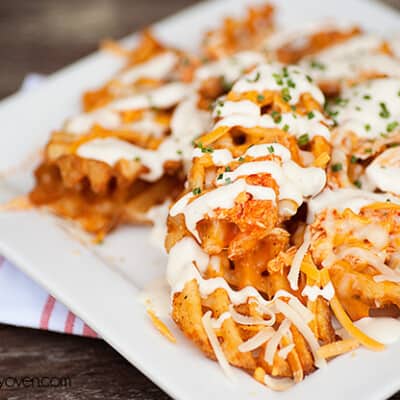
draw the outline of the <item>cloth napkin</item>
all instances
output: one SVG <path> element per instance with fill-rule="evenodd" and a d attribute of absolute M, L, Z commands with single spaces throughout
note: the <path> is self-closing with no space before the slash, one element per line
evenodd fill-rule
<path fill-rule="evenodd" d="M 97 337 L 97 334 L 86 324 L 42 288 L 34 282 L 26 275 L 7 260 L 0 256 L 0 322 L 17 326 L 27 327 L 47 330 L 92 337 Z M 34 90 L 47 78 L 38 74 L 30 74 L 24 80 L 20 90 Z"/>

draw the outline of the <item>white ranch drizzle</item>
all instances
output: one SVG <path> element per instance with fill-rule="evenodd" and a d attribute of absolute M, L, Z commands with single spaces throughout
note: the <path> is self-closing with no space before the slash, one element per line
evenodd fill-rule
<path fill-rule="evenodd" d="M 338 129 L 339 133 L 345 134 L 350 131 L 355 133 L 360 137 L 368 139 L 373 139 L 381 136 L 385 137 L 398 128 L 400 121 L 400 79 L 390 78 L 383 78 L 369 81 L 344 90 L 339 104 L 332 106 L 333 112 L 338 114 L 334 117 L 339 125 Z M 339 140 L 341 139 L 339 134 Z"/>
<path fill-rule="evenodd" d="M 373 187 L 385 192 L 389 192 L 400 195 L 400 147 L 394 147 L 386 150 L 375 159 L 366 169 L 366 177 L 371 185 Z"/>
<path fill-rule="evenodd" d="M 384 317 L 375 318 L 365 317 L 353 323 L 360 329 L 360 330 L 370 337 L 384 344 L 390 345 L 396 342 L 400 339 L 400 320 L 394 318 Z"/>
<path fill-rule="evenodd" d="M 241 111 L 238 106 L 235 113 L 230 114 L 226 112 L 222 114 L 224 117 L 216 123 L 215 128 L 222 127 L 232 127 L 239 126 L 247 128 L 257 127 L 270 128 L 278 128 L 282 130 L 286 130 L 297 137 L 307 134 L 311 140 L 314 136 L 322 136 L 329 140 L 330 138 L 330 131 L 327 125 L 331 125 L 333 123 L 324 117 L 320 112 L 314 111 L 305 116 L 299 115 L 292 113 L 283 113 L 279 115 L 279 119 L 273 117 L 267 114 L 261 116 L 259 109 L 257 116 L 254 112 L 246 114 L 246 110 L 244 107 Z M 225 102 L 223 106 L 219 106 L 218 110 L 224 109 L 225 104 L 235 102 Z M 233 110 L 233 107 L 229 104 L 229 108 Z M 237 103 L 242 103 L 245 101 L 241 101 Z"/>
<path fill-rule="evenodd" d="M 312 351 L 314 355 L 315 363 L 319 367 L 324 365 L 324 361 L 318 357 L 316 351 L 319 347 L 318 341 L 307 324 L 309 320 L 308 316 L 310 312 L 306 307 L 302 305 L 296 297 L 284 290 L 279 290 L 275 295 L 273 299 L 269 301 L 265 300 L 257 290 L 251 286 L 246 287 L 238 291 L 232 289 L 226 281 L 221 277 L 208 279 L 204 279 L 200 273 L 205 271 L 209 263 L 210 256 L 202 250 L 193 238 L 188 237 L 184 237 L 171 248 L 169 255 L 167 270 L 167 280 L 171 288 L 171 294 L 178 293 L 182 291 L 186 283 L 192 280 L 196 280 L 199 288 L 200 296 L 204 299 L 219 288 L 224 289 L 226 292 L 232 305 L 236 305 L 243 304 L 250 300 L 256 302 L 264 314 L 268 314 L 272 317 L 277 312 L 283 313 L 300 331 L 309 343 Z M 281 297 L 290 298 L 289 304 L 280 300 Z M 296 303 L 296 308 L 294 308 L 292 300 Z"/>
<path fill-rule="evenodd" d="M 140 175 L 142 179 L 150 181 L 154 181 L 160 178 L 164 171 L 164 162 L 169 161 L 190 160 L 192 149 L 191 142 L 193 138 L 205 131 L 209 127 L 210 121 L 209 114 L 197 109 L 197 97 L 190 97 L 180 103 L 174 111 L 171 122 L 171 135 L 162 142 L 157 150 L 149 150 L 132 144 L 120 139 L 111 137 L 107 138 L 99 138 L 88 141 L 79 146 L 76 153 L 81 157 L 102 161 L 113 167 L 120 159 L 137 160 L 150 170 Z"/>
<path fill-rule="evenodd" d="M 92 112 L 80 114 L 67 120 L 64 128 L 68 133 L 75 134 L 82 134 L 88 132 L 93 125 L 97 124 L 108 129 L 116 129 L 120 127 L 122 122 L 118 111 L 149 109 L 153 107 L 162 109 L 171 107 L 182 101 L 185 97 L 189 95 L 191 90 L 189 86 L 181 83 L 171 83 L 144 93 L 131 95 L 111 102 L 105 106 Z"/>
<path fill-rule="evenodd" d="M 284 29 L 280 29 L 268 36 L 264 43 L 264 48 L 268 51 L 275 51 L 285 45 L 289 44 L 293 47 L 301 48 L 309 39 L 311 35 L 322 31 L 344 29 L 349 27 L 348 23 L 343 23 L 326 19 L 320 21 L 313 21 L 302 25 Z"/>
<path fill-rule="evenodd" d="M 160 178 L 163 174 L 163 163 L 169 160 L 180 160 L 180 156 L 177 152 L 175 143 L 168 139 L 161 143 L 157 150 L 147 150 L 117 138 L 110 137 L 94 139 L 84 143 L 78 147 L 76 154 L 81 157 L 101 161 L 113 167 L 120 159 L 134 160 L 139 162 L 150 170 L 140 175 L 142 179 L 149 181 L 154 181 Z"/>
<path fill-rule="evenodd" d="M 170 216 L 175 216 L 181 213 L 184 214 L 187 229 L 200 241 L 196 226 L 199 221 L 203 219 L 207 215 L 212 217 L 216 208 L 227 209 L 234 207 L 236 197 L 243 192 L 251 194 L 255 200 L 266 200 L 275 202 L 276 195 L 272 188 L 254 185 L 250 185 L 246 183 L 245 179 L 239 179 L 233 183 L 225 186 L 219 187 L 204 194 L 196 198 L 192 192 L 189 192 L 174 204 L 170 211 Z M 193 198 L 195 199 L 190 202 Z"/>
<path fill-rule="evenodd" d="M 379 49 L 383 42 L 381 37 L 370 35 L 358 35 L 343 42 L 330 47 L 314 55 L 305 58 L 299 65 L 306 69 L 313 78 L 319 81 L 328 80 L 334 80 L 346 78 L 357 78 L 361 73 L 374 72 L 385 74 L 389 76 L 393 76 L 400 77 L 400 62 L 397 60 L 383 53 L 379 53 Z"/>
<path fill-rule="evenodd" d="M 169 83 L 158 88 L 154 89 L 142 94 L 136 94 L 112 101 L 106 107 L 112 110 L 120 111 L 144 109 L 153 108 L 151 107 L 163 109 L 171 107 L 177 104 L 190 94 L 191 90 L 190 86 L 179 82 L 172 82 L 174 83 Z"/>
<path fill-rule="evenodd" d="M 253 195 L 254 199 L 275 201 L 275 193 L 272 189 L 261 186 L 248 185 L 244 179 L 239 179 L 253 174 L 266 173 L 270 174 L 279 186 L 279 200 L 293 200 L 300 207 L 305 197 L 311 196 L 321 191 L 325 185 L 326 177 L 322 169 L 313 167 L 307 168 L 300 167 L 290 159 L 290 153 L 283 145 L 273 143 L 253 146 L 249 148 L 245 154 L 256 158 L 268 154 L 275 154 L 282 157 L 283 164 L 279 160 L 247 162 L 242 164 L 232 172 L 225 172 L 217 177 L 217 185 L 225 184 L 225 186 L 220 186 L 196 198 L 194 193 L 187 193 L 171 208 L 170 215 L 175 216 L 183 212 L 188 230 L 199 240 L 196 228 L 197 223 L 207 215 L 212 216 L 215 208 L 233 208 L 235 199 L 239 193 L 246 191 Z M 196 149 L 194 153 L 195 158 L 202 155 L 201 149 Z M 223 162 L 231 158 L 224 152 Z M 285 209 L 280 212 L 286 215 L 289 211 Z M 217 153 L 217 149 L 210 154 Z M 294 213 L 290 210 L 290 214 Z"/>
<path fill-rule="evenodd" d="M 321 289 L 320 287 L 315 285 L 313 286 L 306 285 L 303 290 L 301 294 L 303 295 L 301 296 L 306 296 L 311 301 L 315 301 L 319 295 L 329 301 L 332 299 L 335 293 L 334 288 L 331 282 L 328 283 L 328 284 Z"/>
<path fill-rule="evenodd" d="M 178 60 L 177 56 L 174 52 L 167 51 L 153 57 L 147 61 L 133 66 L 125 70 L 116 76 L 116 80 L 120 82 L 125 85 L 131 84 L 141 78 L 163 79 L 167 77 L 170 72 L 172 71 Z"/>
<path fill-rule="evenodd" d="M 226 83 L 230 84 L 237 80 L 243 73 L 243 72 L 249 68 L 265 62 L 265 57 L 262 53 L 251 51 L 244 51 L 221 59 L 217 61 L 209 62 L 197 69 L 195 73 L 195 78 L 198 83 L 214 77 L 222 77 Z"/>
<path fill-rule="evenodd" d="M 359 213 L 361 208 L 369 204 L 377 202 L 385 202 L 389 201 L 400 205 L 400 199 L 389 194 L 379 194 L 357 189 L 350 189 L 344 188 L 335 190 L 326 189 L 321 193 L 308 201 L 308 215 L 307 219 L 308 223 L 312 223 L 316 215 L 325 209 L 335 209 L 342 211 L 347 208 L 352 210 L 355 213 Z"/>
<path fill-rule="evenodd" d="M 296 66 L 284 66 L 278 63 L 271 63 L 258 66 L 251 72 L 245 75 L 234 84 L 232 91 L 238 93 L 254 91 L 260 93 L 267 91 L 279 91 L 286 90 L 288 97 L 287 99 L 289 103 L 294 105 L 298 102 L 302 94 L 309 93 L 319 104 L 324 104 L 325 99 L 320 89 L 314 84 L 310 80 L 305 71 Z"/>
<path fill-rule="evenodd" d="M 282 163 L 281 166 L 279 162 L 275 161 L 261 161 L 247 162 L 242 164 L 234 170 L 230 172 L 225 172 L 218 176 L 216 181 L 217 185 L 227 184 L 226 182 L 235 182 L 239 177 L 243 177 L 255 174 L 270 174 L 279 186 L 279 194 L 278 198 L 281 200 L 293 200 L 299 207 L 302 203 L 304 198 L 316 194 L 322 190 L 325 185 L 326 179 L 323 170 L 315 167 L 303 168 L 297 164 L 290 160 Z"/>

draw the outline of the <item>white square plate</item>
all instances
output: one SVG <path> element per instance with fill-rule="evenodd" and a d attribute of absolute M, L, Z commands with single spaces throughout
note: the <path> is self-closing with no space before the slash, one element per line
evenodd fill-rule
<path fill-rule="evenodd" d="M 178 332 L 176 344 L 171 344 L 153 328 L 139 299 L 140 289 L 149 281 L 164 273 L 165 256 L 148 245 L 147 228 L 123 228 L 110 235 L 102 246 L 93 246 L 78 240 L 65 225 L 56 218 L 37 211 L 0 214 L 0 251 L 85 321 L 119 352 L 174 398 L 195 400 L 212 399 L 242 400 L 247 398 L 256 399 L 383 399 L 400 389 L 400 374 L 398 370 L 400 355 L 400 343 L 378 354 L 362 350 L 335 360 L 325 369 L 317 372 L 286 393 L 273 393 L 241 371 L 235 371 L 235 381 L 229 381 L 222 373 L 217 363 L 208 360 Z M 112 56 L 96 53 L 50 77 L 44 85 L 32 93 L 18 94 L 0 102 L 1 133 L 0 138 L 0 202 L 27 192 L 32 184 L 32 165 L 27 162 L 21 166 L 22 161 L 32 158 L 32 154 L 44 145 L 51 130 L 59 126 L 66 117 L 78 111 L 80 95 L 85 89 L 98 85 L 120 66 Z M 397 13 L 375 2 L 359 0 L 338 0 L 323 2 L 319 0 L 275 0 L 280 24 L 290 26 L 325 17 L 333 17 L 342 22 L 357 22 L 369 30 L 387 34 L 399 27 L 400 18 Z M 206 1 L 154 26 L 156 33 L 167 42 L 190 49 L 198 41 L 202 32 L 220 20 L 223 15 L 240 13 L 250 3 L 243 0 Z M 128 44 L 136 40 L 133 36 L 126 39 Z"/>

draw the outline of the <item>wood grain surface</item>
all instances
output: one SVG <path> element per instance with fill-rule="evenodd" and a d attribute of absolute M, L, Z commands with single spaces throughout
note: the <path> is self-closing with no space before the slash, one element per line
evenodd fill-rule
<path fill-rule="evenodd" d="M 30 72 L 48 74 L 95 50 L 100 39 L 108 37 L 118 38 L 137 30 L 196 1 L 192 0 L 48 0 L 0 0 L 0 98 L 10 94 L 18 88 L 24 76 Z M 67 400 L 156 400 L 162 400 L 170 398 L 165 394 L 103 341 L 0 325 L 0 399 L 15 400 L 44 400 L 48 399 Z M 68 378 L 64 383 L 67 387 L 62 386 L 49 388 L 29 387 L 29 377 L 52 377 L 54 376 Z M 9 376 L 28 377 L 28 387 L 4 388 L 1 379 Z M 400 0 L 387 0 L 391 5 L 400 6 Z M 399 393 L 391 399 L 400 400 Z"/>

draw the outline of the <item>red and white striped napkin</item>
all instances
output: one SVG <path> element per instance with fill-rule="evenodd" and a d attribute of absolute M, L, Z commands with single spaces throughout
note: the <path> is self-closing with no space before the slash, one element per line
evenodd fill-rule
<path fill-rule="evenodd" d="M 56 300 L 21 271 L 0 255 L 0 323 L 4 323 L 19 326 L 35 328 L 53 331 L 92 337 L 97 337 L 97 334 L 86 324 L 72 313 L 62 304 Z M 21 90 L 32 90 L 39 85 L 46 78 L 37 74 L 31 74 L 26 77 L 22 85 Z"/>

